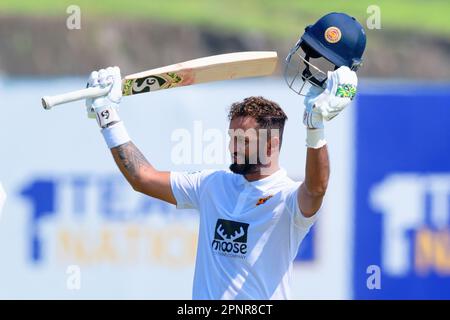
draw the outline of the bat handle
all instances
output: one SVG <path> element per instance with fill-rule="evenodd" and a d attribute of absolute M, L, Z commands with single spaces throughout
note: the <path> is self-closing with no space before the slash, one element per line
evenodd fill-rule
<path fill-rule="evenodd" d="M 106 94 L 111 90 L 111 86 L 102 88 L 98 87 L 92 87 L 80 90 L 70 92 L 58 95 L 50 96 L 45 96 L 41 98 L 42 105 L 44 109 L 49 110 L 54 106 L 75 101 L 102 96 Z"/>

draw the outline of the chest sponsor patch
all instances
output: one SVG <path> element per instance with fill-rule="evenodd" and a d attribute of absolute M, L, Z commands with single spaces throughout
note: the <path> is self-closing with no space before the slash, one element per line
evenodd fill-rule
<path fill-rule="evenodd" d="M 222 219 L 218 219 L 215 227 L 214 234 L 214 239 L 212 243 L 212 249 L 215 254 L 231 257 L 236 257 L 244 259 L 246 258 L 247 250 L 247 239 L 249 224 L 235 221 Z"/>

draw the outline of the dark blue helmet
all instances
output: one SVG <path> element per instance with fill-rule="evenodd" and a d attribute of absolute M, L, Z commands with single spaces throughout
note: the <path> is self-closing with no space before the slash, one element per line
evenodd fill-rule
<path fill-rule="evenodd" d="M 362 65 L 362 56 L 364 52 L 366 44 L 366 35 L 364 29 L 356 19 L 344 13 L 337 13 L 333 12 L 326 15 L 321 18 L 315 23 L 306 27 L 304 33 L 290 52 L 286 58 L 285 78 L 289 87 L 300 95 L 307 81 L 308 82 L 320 88 L 326 88 L 327 71 L 335 70 L 342 66 L 346 66 L 355 71 Z M 331 64 L 330 68 L 323 69 L 317 64 L 322 60 L 327 61 Z M 299 90 L 295 89 L 297 85 L 301 86 Z"/>
<path fill-rule="evenodd" d="M 366 35 L 364 29 L 356 19 L 344 13 L 337 13 L 333 12 L 326 15 L 319 19 L 315 24 L 307 26 L 301 40 L 314 50 L 314 51 L 333 63 L 338 67 L 345 65 L 356 71 L 362 62 L 362 57 L 366 44 Z"/>

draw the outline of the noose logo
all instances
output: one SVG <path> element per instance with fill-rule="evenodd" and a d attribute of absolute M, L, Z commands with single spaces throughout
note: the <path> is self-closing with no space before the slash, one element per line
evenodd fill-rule
<path fill-rule="evenodd" d="M 6 193 L 3 187 L 1 181 L 0 184 L 0 220 L 1 218 L 3 207 L 6 201 Z"/>
<path fill-rule="evenodd" d="M 214 239 L 212 243 L 212 248 L 215 253 L 226 256 L 232 257 L 236 257 L 245 258 L 247 251 L 247 237 L 249 224 L 230 220 L 218 219 L 216 225 L 214 232 Z"/>

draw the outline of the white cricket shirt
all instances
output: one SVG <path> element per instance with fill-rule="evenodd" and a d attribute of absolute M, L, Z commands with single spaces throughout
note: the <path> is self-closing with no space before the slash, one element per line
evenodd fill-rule
<path fill-rule="evenodd" d="M 241 175 L 222 170 L 216 171 L 207 170 L 191 173 L 171 172 L 171 187 L 177 202 L 177 208 L 196 208 L 200 213 L 199 235 L 193 289 L 193 299 L 288 299 L 290 295 L 290 285 L 293 261 L 296 256 L 299 245 L 318 216 L 307 218 L 302 215 L 298 206 L 297 195 L 300 182 L 295 182 L 288 177 L 285 170 L 281 169 L 271 175 L 258 181 L 249 182 Z"/>

